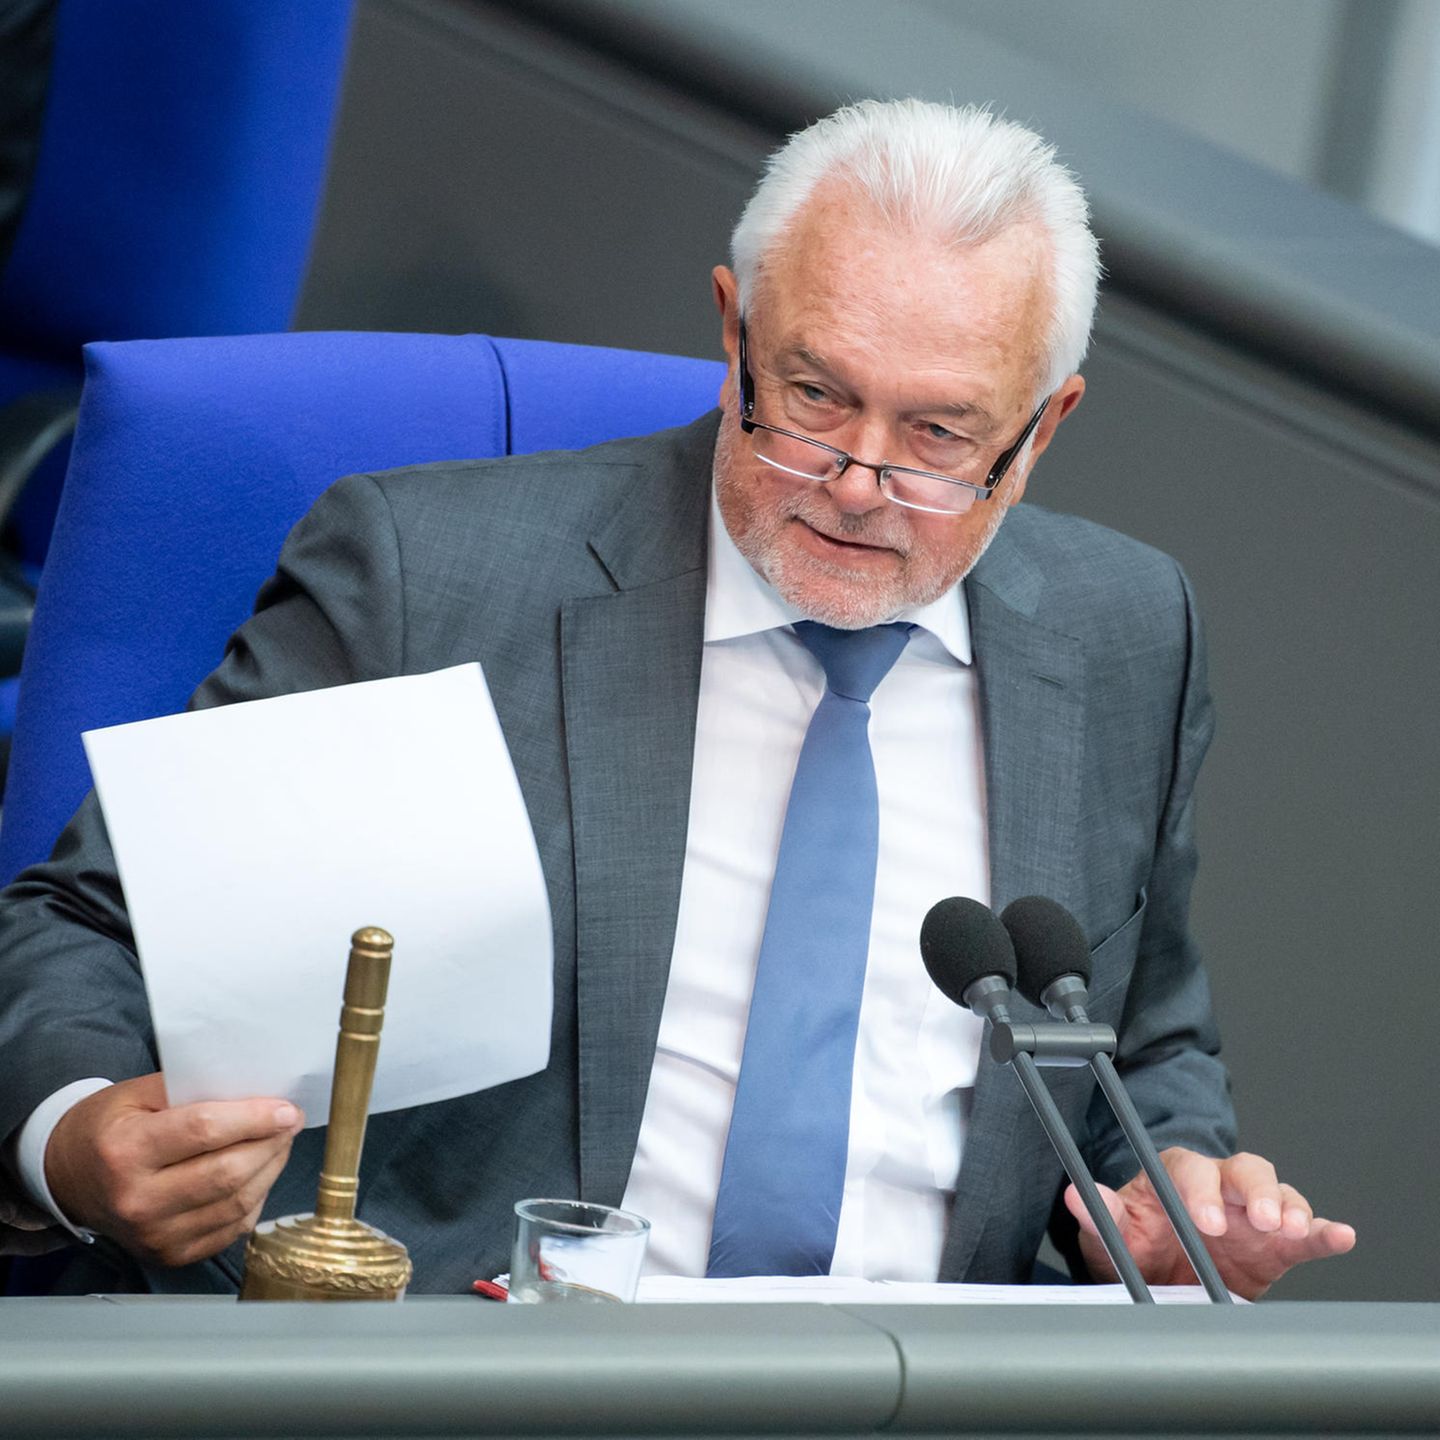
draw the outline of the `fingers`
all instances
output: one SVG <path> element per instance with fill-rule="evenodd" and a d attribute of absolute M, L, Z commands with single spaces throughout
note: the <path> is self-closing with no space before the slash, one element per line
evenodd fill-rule
<path fill-rule="evenodd" d="M 1254 1299 L 1297 1263 L 1348 1253 L 1357 1241 L 1350 1225 L 1315 1217 L 1308 1201 L 1294 1186 L 1277 1181 L 1273 1164 L 1246 1152 L 1219 1161 L 1178 1147 L 1164 1151 L 1161 1156 L 1175 1189 L 1200 1230 L 1226 1284 L 1238 1294 Z M 1152 1184 L 1142 1172 L 1116 1192 L 1101 1190 L 1144 1277 L 1152 1284 L 1193 1284 L 1194 1274 L 1169 1225 Z M 1065 1206 L 1079 1223 L 1081 1252 L 1095 1279 L 1112 1279 L 1113 1272 L 1073 1186 L 1064 1191 Z"/>
<path fill-rule="evenodd" d="M 1280 1230 L 1282 1222 L 1282 1202 L 1280 1186 L 1274 1165 L 1262 1157 L 1242 1152 L 1228 1158 L 1220 1164 L 1222 1191 L 1226 1203 L 1243 1209 L 1250 1225 L 1259 1232 L 1269 1234 Z"/>
<path fill-rule="evenodd" d="M 1076 1187 L 1070 1183 L 1064 1192 L 1063 1198 L 1065 1206 L 1078 1223 L 1079 1231 L 1078 1240 L 1082 1256 L 1093 1279 L 1103 1283 L 1115 1280 L 1117 1276 L 1113 1263 L 1100 1239 L 1098 1230 Z M 1124 1236 L 1125 1224 L 1124 1206 L 1118 1195 L 1107 1187 L 1098 1186 L 1101 1196 Z"/>
<path fill-rule="evenodd" d="M 194 1212 L 197 1217 L 218 1206 L 221 1210 L 214 1223 L 234 1222 L 263 1197 L 290 1153 L 291 1136 L 284 1134 L 264 1140 L 245 1142 L 196 1157 L 154 1173 L 143 1192 L 143 1207 L 125 1216 L 132 1223 Z"/>
<path fill-rule="evenodd" d="M 156 1230 L 183 1214 L 250 1193 L 255 1177 L 278 1160 L 282 1165 L 302 1118 L 292 1105 L 271 1100 L 208 1102 L 152 1112 L 135 1109 L 102 1116 L 91 1141 L 90 1153 L 80 1157 L 105 1210 L 137 1246 L 154 1251 Z M 106 1216 L 94 1228 L 105 1229 Z"/>
<path fill-rule="evenodd" d="M 288 1138 L 278 1152 L 270 1155 L 242 1184 L 217 1194 L 208 1204 L 191 1205 L 165 1213 L 158 1205 L 154 1213 L 134 1217 L 129 1245 L 138 1254 L 154 1263 L 170 1266 L 186 1264 L 212 1256 L 255 1228 L 270 1189 L 288 1161 L 290 1147 Z M 196 1164 L 208 1164 L 216 1158 L 212 1156 Z M 191 1197 L 187 1192 L 182 1199 L 187 1203 Z"/>
<path fill-rule="evenodd" d="M 1188 1150 L 1173 1148 L 1163 1152 L 1161 1158 L 1180 1198 L 1201 1234 L 1214 1237 L 1223 1236 L 1228 1228 L 1220 1163 L 1212 1159 Z"/>
<path fill-rule="evenodd" d="M 200 1102 L 159 1111 L 152 1115 L 152 1122 L 137 1132 L 137 1162 L 155 1170 L 196 1156 L 250 1141 L 274 1139 L 296 1134 L 304 1120 L 294 1105 L 270 1098 L 234 1101 Z"/>
<path fill-rule="evenodd" d="M 1290 1236 L 1298 1237 L 1310 1220 L 1309 1206 L 1294 1188 L 1280 1185 L 1274 1166 L 1263 1157 L 1243 1152 L 1218 1161 L 1194 1152 L 1176 1148 L 1165 1151 L 1162 1158 L 1179 1195 L 1201 1233 L 1215 1238 L 1227 1234 L 1231 1218 L 1226 1207 L 1240 1209 L 1251 1228 L 1264 1234 L 1280 1232 L 1289 1212 Z"/>
<path fill-rule="evenodd" d="M 1098 1238 L 1099 1232 L 1076 1187 L 1072 1184 L 1066 1187 L 1063 1198 L 1066 1207 L 1079 1223 L 1081 1230 L 1086 1234 Z M 1103 1185 L 1097 1185 L 1100 1194 L 1122 1234 L 1125 1233 L 1128 1217 L 1125 1204 L 1115 1191 Z"/>
<path fill-rule="evenodd" d="M 1353 1227 L 1339 1222 L 1311 1218 L 1302 1237 L 1291 1237 L 1284 1234 L 1264 1234 L 1251 1230 L 1248 1243 L 1240 1242 L 1232 1255 L 1216 1255 L 1229 1287 L 1248 1299 L 1257 1299 L 1294 1266 L 1314 1260 L 1343 1255 L 1355 1247 L 1356 1235 Z"/>
<path fill-rule="evenodd" d="M 110 1236 L 143 1259 L 165 1265 L 185 1264 L 221 1250 L 253 1225 L 266 1196 L 288 1158 L 293 1137 L 303 1125 L 303 1116 L 288 1102 L 266 1099 L 203 1103 L 166 1108 L 162 1080 L 156 1075 L 120 1083 L 81 1101 L 63 1116 L 51 1135 L 45 1158 L 46 1172 L 56 1202 L 70 1219 Z"/>
<path fill-rule="evenodd" d="M 1289 1239 L 1303 1239 L 1309 1235 L 1314 1218 L 1312 1208 L 1307 1200 L 1291 1185 L 1281 1184 L 1280 1189 L 1281 1220 L 1280 1233 Z"/>
<path fill-rule="evenodd" d="M 1353 1227 L 1344 1223 L 1320 1218 L 1309 1221 L 1305 1235 L 1292 1243 L 1290 1251 L 1292 1264 L 1312 1259 L 1333 1257 L 1347 1253 L 1354 1248 L 1357 1236 Z"/>
<path fill-rule="evenodd" d="M 213 1255 L 253 1228 L 269 1191 L 290 1156 L 290 1136 L 275 1142 L 259 1142 L 203 1156 L 162 1173 L 149 1185 L 131 1187 L 118 1201 L 116 1212 L 116 1238 L 145 1261 L 168 1266 L 182 1265 Z"/>

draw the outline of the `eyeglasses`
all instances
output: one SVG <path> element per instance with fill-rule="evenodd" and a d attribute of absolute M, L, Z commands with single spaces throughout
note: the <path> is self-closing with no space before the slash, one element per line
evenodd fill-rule
<path fill-rule="evenodd" d="M 1053 396 L 1046 395 L 1016 440 L 997 457 L 982 480 L 888 463 L 870 463 L 807 435 L 755 420 L 755 386 L 748 362 L 747 324 L 742 316 L 739 327 L 740 426 L 751 437 L 756 458 L 775 469 L 817 483 L 832 483 L 854 465 L 875 472 L 880 491 L 891 501 L 905 507 L 938 514 L 963 514 L 978 500 L 989 499 L 1036 428 Z"/>

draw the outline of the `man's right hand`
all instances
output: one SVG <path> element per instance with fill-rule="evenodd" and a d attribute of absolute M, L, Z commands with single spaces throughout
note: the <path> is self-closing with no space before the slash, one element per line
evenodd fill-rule
<path fill-rule="evenodd" d="M 285 1166 L 293 1138 L 303 1126 L 303 1116 L 292 1103 L 273 1099 L 201 1102 L 169 1108 L 159 1072 L 109 1086 L 75 1104 L 54 1127 L 45 1154 L 45 1174 L 54 1202 L 71 1222 L 108 1236 L 146 1263 L 175 1267 L 210 1257 L 255 1227 L 269 1189 Z"/>

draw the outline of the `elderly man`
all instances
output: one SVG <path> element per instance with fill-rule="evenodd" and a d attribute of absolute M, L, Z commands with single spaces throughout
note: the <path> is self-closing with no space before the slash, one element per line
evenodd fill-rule
<path fill-rule="evenodd" d="M 532 816 L 555 914 L 557 1000 L 551 1064 L 544 1073 L 493 1091 L 372 1121 L 363 1213 L 410 1244 L 419 1290 L 453 1290 L 504 1266 L 511 1202 L 525 1193 L 574 1194 L 638 1209 L 654 1221 L 652 1269 L 688 1274 L 811 1273 L 978 1280 L 1024 1280 L 1048 1225 L 1077 1268 L 1105 1276 L 1106 1264 L 1017 1088 L 982 1055 L 978 1023 L 939 997 L 920 967 L 915 935 L 930 903 L 956 892 L 996 903 L 1042 891 L 1070 905 L 1094 945 L 1093 1014 L 1120 1030 L 1120 1067 L 1230 1285 L 1256 1295 L 1294 1262 L 1349 1249 L 1354 1232 L 1323 1219 L 1260 1158 L 1237 1153 L 1204 977 L 1187 931 L 1193 781 L 1211 731 L 1202 654 L 1188 587 L 1173 562 L 1118 535 L 1017 504 L 1033 467 L 1078 401 L 1099 265 L 1082 194 L 1035 135 L 979 112 L 904 102 L 852 106 L 793 138 L 774 159 L 713 279 L 729 364 L 719 412 L 681 430 L 582 453 L 444 465 L 341 481 L 294 530 L 256 610 L 197 697 L 205 705 L 482 660 Z M 260 1215 L 305 1208 L 319 1141 L 276 1099 L 166 1107 L 114 866 L 92 796 L 47 864 L 17 881 L 4 904 L 0 1021 L 11 1188 L 86 1240 L 73 1283 L 223 1289 L 237 1280 L 238 1240 Z M 1069 1071 L 1054 1089 L 1151 1280 L 1184 1280 L 1189 1269 L 1084 1074 Z"/>

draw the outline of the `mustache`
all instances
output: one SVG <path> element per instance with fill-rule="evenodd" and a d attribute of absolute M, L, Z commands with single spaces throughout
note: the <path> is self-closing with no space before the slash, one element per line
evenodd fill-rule
<path fill-rule="evenodd" d="M 903 515 L 892 505 L 862 514 L 838 511 L 826 499 L 822 490 L 801 491 L 790 497 L 784 508 L 784 519 L 798 519 L 825 536 L 890 549 L 903 556 L 910 554 L 910 540 Z"/>

